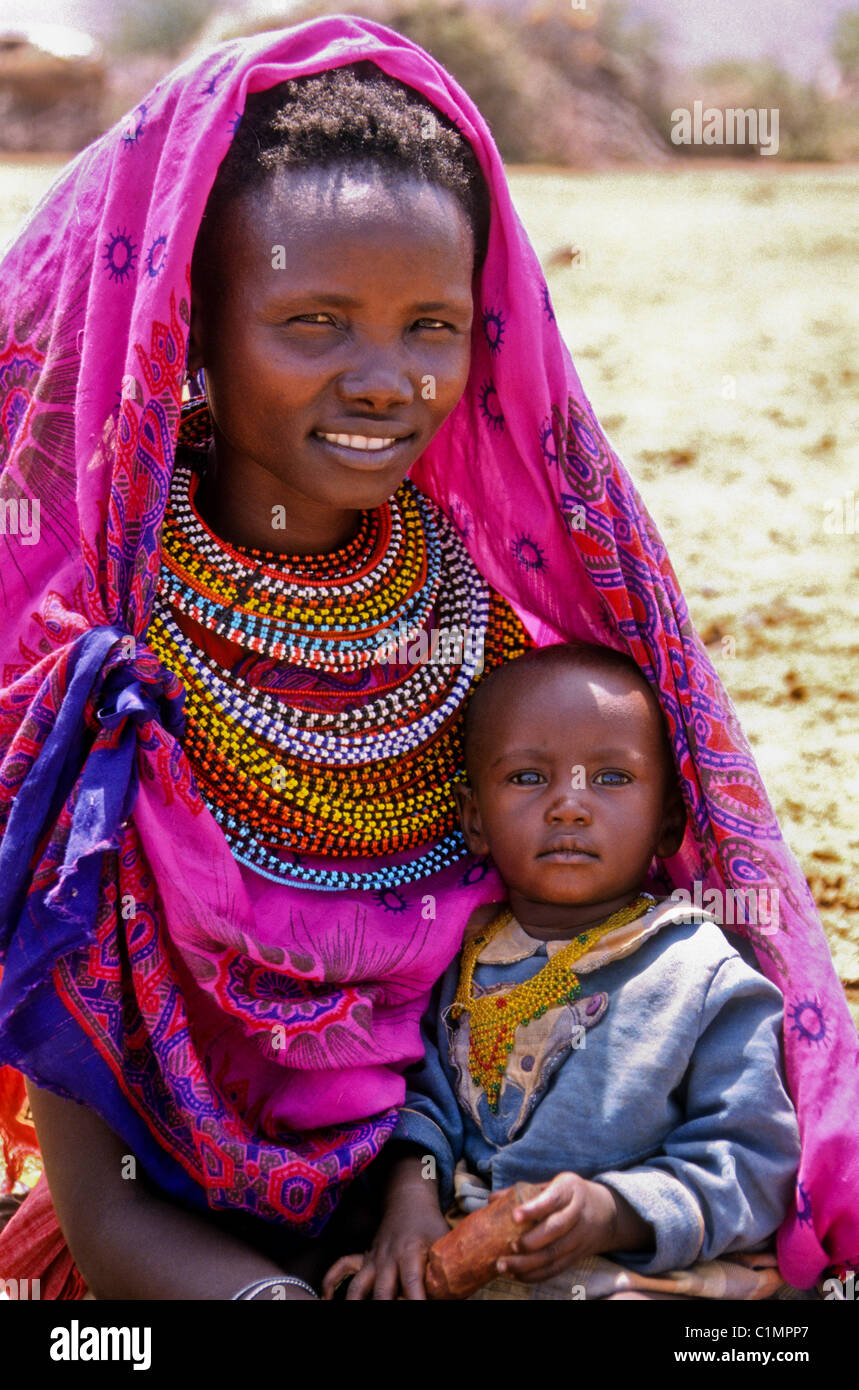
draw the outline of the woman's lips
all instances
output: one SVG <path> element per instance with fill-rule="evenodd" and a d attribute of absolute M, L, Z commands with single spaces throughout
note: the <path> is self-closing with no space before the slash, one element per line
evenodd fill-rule
<path fill-rule="evenodd" d="M 385 435 L 375 436 L 356 434 L 314 431 L 311 437 L 317 444 L 332 456 L 352 467 L 371 468 L 383 468 L 400 455 L 408 451 L 414 440 L 414 433 L 400 438 Z"/>

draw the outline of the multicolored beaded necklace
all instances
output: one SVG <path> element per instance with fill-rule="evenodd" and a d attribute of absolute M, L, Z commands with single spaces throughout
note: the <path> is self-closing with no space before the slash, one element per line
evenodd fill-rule
<path fill-rule="evenodd" d="M 550 958 L 539 972 L 505 992 L 484 993 L 476 997 L 471 993 L 474 969 L 482 949 L 515 917 L 509 908 L 504 908 L 488 927 L 466 944 L 462 952 L 458 990 L 449 1014 L 455 1019 L 468 1012 L 470 1025 L 469 1064 L 472 1081 L 485 1090 L 490 1111 L 497 1112 L 502 1081 L 518 1027 L 529 1023 L 561 1003 L 571 1003 L 581 994 L 581 986 L 572 964 L 606 934 L 638 918 L 651 908 L 656 899 L 648 894 L 641 894 L 636 900 L 612 915 L 605 922 L 578 935 Z"/>
<path fill-rule="evenodd" d="M 461 714 L 465 699 L 484 673 L 530 647 L 531 640 L 505 600 L 485 585 L 452 522 L 407 479 L 384 506 L 362 514 L 356 536 L 332 554 L 296 556 L 231 547 L 208 529 L 193 504 L 201 476 L 184 451 L 178 455 L 162 532 L 162 565 L 148 640 L 164 664 L 181 678 L 187 694 L 184 745 L 200 790 L 238 860 L 275 881 L 320 889 L 390 889 L 455 863 L 467 853 L 458 822 L 451 784 L 462 775 Z M 303 708 L 300 691 L 268 692 L 248 680 L 245 660 L 229 671 L 189 638 L 176 620 L 177 613 L 253 655 L 333 678 L 381 668 L 384 676 L 364 704 L 333 699 L 327 709 Z M 470 633 L 472 639 L 455 653 L 463 659 L 395 663 L 389 644 L 395 637 L 401 654 L 413 638 L 432 628 Z M 403 853 L 413 857 L 367 870 L 319 867 L 302 862 L 302 855 L 339 859 L 386 859 Z"/>
<path fill-rule="evenodd" d="M 407 482 L 379 512 L 364 514 L 359 534 L 344 548 L 322 556 L 284 556 L 239 550 L 215 538 L 194 510 L 193 499 L 199 480 L 189 467 L 177 463 L 165 527 L 160 590 L 166 602 L 218 635 L 253 651 L 312 669 L 334 672 L 371 664 L 391 630 L 411 640 L 439 589 L 447 537 L 426 524 L 430 503 Z M 466 594 L 457 591 L 459 614 Z M 486 592 L 482 581 L 471 590 Z"/>

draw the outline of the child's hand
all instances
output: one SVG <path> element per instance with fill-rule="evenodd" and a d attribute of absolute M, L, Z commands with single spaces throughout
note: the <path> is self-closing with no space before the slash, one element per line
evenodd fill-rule
<path fill-rule="evenodd" d="M 545 1185 L 539 1195 L 516 1209 L 513 1214 L 515 1221 L 539 1218 L 539 1223 L 517 1240 L 514 1254 L 503 1256 L 497 1263 L 498 1272 L 526 1282 L 535 1282 L 552 1277 L 583 1257 L 614 1248 L 618 1211 L 615 1196 L 605 1185 L 588 1181 L 573 1172 L 563 1172 Z"/>
<path fill-rule="evenodd" d="M 447 1222 L 439 1211 L 436 1217 L 427 1212 L 421 1217 L 395 1223 L 388 1219 L 383 1221 L 372 1248 L 365 1255 L 344 1256 L 328 1271 L 323 1282 L 323 1298 L 331 1299 L 339 1282 L 349 1275 L 353 1275 L 346 1293 L 346 1300 L 390 1300 L 398 1298 L 419 1301 L 427 1300 L 424 1281 L 428 1251 L 432 1244 L 449 1230 Z"/>
<path fill-rule="evenodd" d="M 425 1275 L 428 1251 L 434 1242 L 449 1231 L 449 1226 L 439 1207 L 436 1182 L 422 1179 L 420 1159 L 405 1159 L 394 1168 L 388 1188 L 385 1212 L 371 1249 L 366 1254 L 342 1257 L 328 1272 L 323 1282 L 323 1297 L 330 1300 L 338 1283 L 350 1274 L 354 1274 L 346 1293 L 346 1301 L 403 1299 L 419 1301 L 426 1300 Z"/>

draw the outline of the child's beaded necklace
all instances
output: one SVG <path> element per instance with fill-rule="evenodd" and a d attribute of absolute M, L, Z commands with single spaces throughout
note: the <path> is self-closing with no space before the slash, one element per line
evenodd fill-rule
<path fill-rule="evenodd" d="M 489 1110 L 497 1111 L 503 1076 L 513 1047 L 516 1029 L 545 1014 L 547 1010 L 563 1002 L 572 1003 L 581 992 L 581 984 L 571 965 L 607 933 L 628 924 L 648 911 L 656 900 L 652 895 L 643 893 L 604 922 L 578 935 L 552 957 L 538 973 L 503 993 L 493 992 L 476 997 L 471 993 L 474 970 L 480 953 L 514 917 L 509 907 L 502 910 L 489 926 L 467 943 L 462 952 L 458 990 L 449 1014 L 455 1019 L 468 1012 L 470 1019 L 469 1063 L 472 1081 L 486 1090 Z"/>

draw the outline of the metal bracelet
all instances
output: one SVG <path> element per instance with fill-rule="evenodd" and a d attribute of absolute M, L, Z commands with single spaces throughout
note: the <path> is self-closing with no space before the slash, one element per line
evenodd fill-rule
<path fill-rule="evenodd" d="M 299 1287 L 311 1294 L 313 1298 L 318 1300 L 319 1296 L 313 1288 L 306 1282 L 296 1277 L 283 1274 L 279 1276 L 260 1279 L 252 1282 L 230 1297 L 232 1301 L 251 1301 L 257 1293 L 261 1292 L 265 1289 L 288 1284 Z"/>

